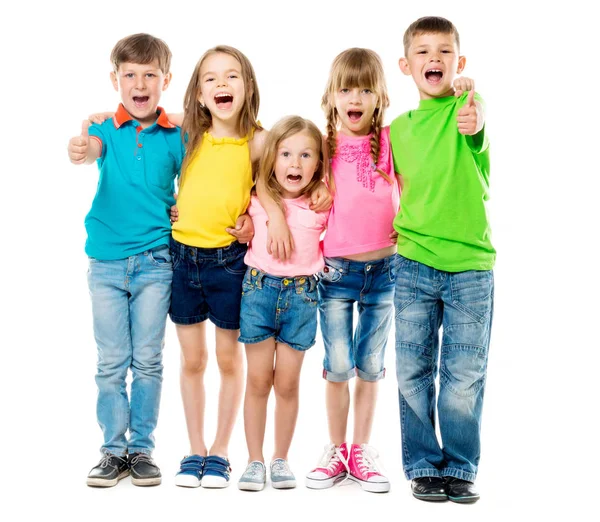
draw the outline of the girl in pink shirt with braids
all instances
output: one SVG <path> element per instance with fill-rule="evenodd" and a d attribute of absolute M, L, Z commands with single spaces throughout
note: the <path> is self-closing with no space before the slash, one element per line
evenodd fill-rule
<path fill-rule="evenodd" d="M 241 306 L 240 341 L 246 343 L 247 381 L 244 405 L 244 424 L 249 454 L 248 465 L 238 483 L 239 489 L 257 491 L 265 487 L 267 470 L 264 463 L 263 448 L 268 398 L 272 387 L 276 398 L 275 421 L 275 450 L 270 466 L 270 480 L 274 488 L 293 488 L 297 484 L 287 460 L 298 412 L 298 397 L 300 373 L 305 352 L 314 344 L 317 328 L 317 282 L 314 274 L 324 268 L 324 261 L 319 239 L 327 224 L 328 212 L 317 213 L 310 209 L 310 195 L 321 184 L 323 177 L 323 158 L 321 132 L 313 123 L 297 116 L 283 118 L 274 126 L 267 138 L 259 166 L 258 179 L 270 202 L 278 206 L 284 217 L 294 242 L 303 247 L 294 251 L 288 260 L 275 259 L 268 253 L 268 215 L 256 196 L 252 197 L 248 212 L 253 221 L 255 233 L 244 260 L 248 268 L 244 279 Z"/>
<path fill-rule="evenodd" d="M 393 319 L 393 301 L 395 281 L 395 236 L 392 222 L 399 209 L 399 182 L 394 172 L 389 139 L 389 127 L 383 127 L 384 112 L 389 103 L 383 69 L 379 56 L 369 49 L 352 48 L 343 52 L 334 59 L 322 104 L 327 120 L 327 147 L 331 164 L 334 200 L 324 241 L 325 266 L 318 276 L 320 322 L 325 351 L 323 376 L 326 380 L 326 403 L 330 441 L 317 467 L 306 476 L 306 487 L 320 489 L 331 487 L 343 476 L 355 481 L 367 491 L 388 492 L 390 487 L 389 481 L 376 466 L 377 451 L 369 445 L 377 395 L 378 381 L 385 376 L 384 353 Z M 347 424 L 350 402 L 349 380 L 356 376 L 354 399 L 354 428 L 351 445 L 347 441 Z M 358 309 L 358 323 L 353 324 L 354 304 Z"/>

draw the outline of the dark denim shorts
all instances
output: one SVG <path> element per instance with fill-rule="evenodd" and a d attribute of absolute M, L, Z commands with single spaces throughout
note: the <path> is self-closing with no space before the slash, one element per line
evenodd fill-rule
<path fill-rule="evenodd" d="M 209 318 L 218 328 L 233 330 L 239 329 L 241 294 L 242 296 L 242 284 L 246 270 L 244 259 L 247 247 L 236 241 L 224 248 L 202 248 L 187 246 L 171 238 L 170 246 L 173 265 L 172 299 L 169 314 L 172 321 L 177 324 L 187 325 L 199 323 Z"/>
<path fill-rule="evenodd" d="M 249 267 L 243 283 L 240 341 L 248 344 L 257 343 L 272 337 L 278 342 L 286 344 L 295 350 L 304 351 L 314 345 L 317 327 L 317 299 L 316 278 L 312 276 L 282 277 L 271 276 L 257 269 Z"/>

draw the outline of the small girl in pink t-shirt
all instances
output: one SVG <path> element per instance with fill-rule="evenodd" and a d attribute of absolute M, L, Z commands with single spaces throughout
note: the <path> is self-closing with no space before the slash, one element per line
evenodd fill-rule
<path fill-rule="evenodd" d="M 274 126 L 267 138 L 260 163 L 258 177 L 271 200 L 278 204 L 283 212 L 295 244 L 302 245 L 302 249 L 296 249 L 287 261 L 275 259 L 267 252 L 268 216 L 256 196 L 252 197 L 248 212 L 252 219 L 255 233 L 244 260 L 248 267 L 243 284 L 239 341 L 246 343 L 247 369 L 247 381 L 244 405 L 244 425 L 249 454 L 248 465 L 238 483 L 239 490 L 262 490 L 266 481 L 263 447 L 268 397 L 273 386 L 276 398 L 275 421 L 275 450 L 270 466 L 270 479 L 274 488 L 294 488 L 296 481 L 287 461 L 298 412 L 299 378 L 305 352 L 315 343 L 317 324 L 317 282 L 314 274 L 323 269 L 324 261 L 319 239 L 326 226 L 328 213 L 317 213 L 309 208 L 311 192 L 321 183 L 323 176 L 322 138 L 319 129 L 311 122 L 296 116 L 283 118 Z"/>
<path fill-rule="evenodd" d="M 325 266 L 318 276 L 320 322 L 325 351 L 323 376 L 326 380 L 326 402 L 330 440 L 317 467 L 306 476 L 307 487 L 321 489 L 331 487 L 339 478 L 346 477 L 357 482 L 367 491 L 388 492 L 391 484 L 377 467 L 377 452 L 369 443 L 376 402 L 378 381 L 385 376 L 384 355 L 393 319 L 393 302 L 395 282 L 395 236 L 392 224 L 399 208 L 399 183 L 394 171 L 389 138 L 389 127 L 382 128 L 384 112 L 389 104 L 382 64 L 378 55 L 369 49 L 352 48 L 343 52 L 334 59 L 322 104 L 327 120 L 327 149 L 331 159 L 333 203 L 324 240 Z M 357 377 L 354 389 L 354 427 L 352 445 L 345 442 L 350 400 L 349 379 Z M 357 324 L 353 324 L 355 302 L 358 312 Z"/>

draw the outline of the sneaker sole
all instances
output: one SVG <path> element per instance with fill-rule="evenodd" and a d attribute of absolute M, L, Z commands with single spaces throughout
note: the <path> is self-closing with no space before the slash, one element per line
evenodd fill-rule
<path fill-rule="evenodd" d="M 345 479 L 347 473 L 344 473 L 328 479 L 315 479 L 306 477 L 305 482 L 306 487 L 310 489 L 327 489 L 332 487 L 338 482 L 340 482 Z"/>
<path fill-rule="evenodd" d="M 156 477 L 144 478 L 134 478 L 133 475 L 131 481 L 133 485 L 143 487 L 160 485 L 162 480 L 160 476 Z"/>
<path fill-rule="evenodd" d="M 216 489 L 221 489 L 225 488 L 229 486 L 229 481 L 225 481 L 225 480 L 219 477 L 214 477 L 208 476 L 202 478 L 201 485 L 203 488 Z"/>
<path fill-rule="evenodd" d="M 93 478 L 87 478 L 86 484 L 91 487 L 112 487 L 116 485 L 120 480 L 130 475 L 129 469 L 121 473 L 117 478 L 108 480 L 109 479 Z"/>
<path fill-rule="evenodd" d="M 285 481 L 271 482 L 272 487 L 276 489 L 289 489 L 296 488 L 297 482 L 296 484 L 296 480 L 287 480 Z"/>
<path fill-rule="evenodd" d="M 413 496 L 417 499 L 422 501 L 435 502 L 444 502 L 448 500 L 450 498 L 446 495 L 438 494 L 425 495 L 427 494 L 419 494 L 412 492 Z"/>
<path fill-rule="evenodd" d="M 264 489 L 265 485 L 265 483 L 246 482 L 238 482 L 238 489 L 244 491 L 260 491 Z"/>
<path fill-rule="evenodd" d="M 448 500 L 449 500 L 455 503 L 464 504 L 471 504 L 477 502 L 480 498 L 480 496 L 464 497 L 454 497 L 448 496 Z"/>
<path fill-rule="evenodd" d="M 200 480 L 194 476 L 190 475 L 176 475 L 175 480 L 175 485 L 181 487 L 196 488 L 201 486 L 201 480 Z"/>
<path fill-rule="evenodd" d="M 350 474 L 349 479 L 357 483 L 361 486 L 363 490 L 370 492 L 379 493 L 384 493 L 389 492 L 390 488 L 390 483 L 388 482 L 383 483 L 379 483 L 363 481 L 351 475 Z"/>

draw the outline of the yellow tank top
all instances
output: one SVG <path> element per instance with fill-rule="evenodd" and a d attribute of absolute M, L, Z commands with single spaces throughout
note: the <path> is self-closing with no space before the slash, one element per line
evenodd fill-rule
<path fill-rule="evenodd" d="M 173 226 L 172 233 L 175 240 L 186 245 L 204 248 L 219 248 L 228 246 L 236 239 L 225 231 L 226 227 L 234 227 L 238 217 L 245 212 L 249 203 L 251 190 L 253 185 L 251 160 L 248 142 L 254 134 L 252 130 L 249 135 L 240 139 L 226 137 L 215 138 L 205 131 L 200 146 L 182 176 L 177 202 L 179 213 L 179 219 Z"/>

